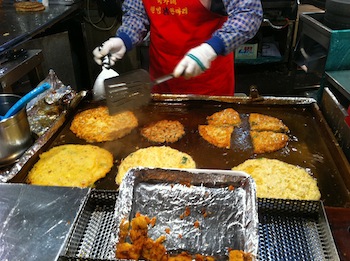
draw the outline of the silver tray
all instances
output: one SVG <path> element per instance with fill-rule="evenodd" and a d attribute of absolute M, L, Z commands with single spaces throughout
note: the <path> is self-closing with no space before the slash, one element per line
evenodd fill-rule
<path fill-rule="evenodd" d="M 167 236 L 163 244 L 170 255 L 185 251 L 192 254 L 199 254 L 213 256 L 218 260 L 228 260 L 228 249 L 237 249 L 256 256 L 258 249 L 258 220 L 256 198 L 256 188 L 254 180 L 244 172 L 217 170 L 189 170 L 138 168 L 133 168 L 126 174 L 121 185 L 115 211 L 117 224 L 115 234 L 115 240 L 111 240 L 113 250 L 119 239 L 119 225 L 126 220 L 132 220 L 137 213 L 151 217 L 156 217 L 156 225 L 148 230 L 148 236 L 154 240 L 161 236 Z M 184 215 L 187 209 L 190 211 L 188 216 Z M 195 222 L 199 222 L 199 227 L 195 226 Z M 170 233 L 164 232 L 170 228 Z"/>

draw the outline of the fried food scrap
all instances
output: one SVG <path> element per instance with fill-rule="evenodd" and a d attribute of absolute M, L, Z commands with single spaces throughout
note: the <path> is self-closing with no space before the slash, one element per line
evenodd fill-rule
<path fill-rule="evenodd" d="M 210 116 L 207 117 L 207 120 L 209 125 L 222 126 L 236 126 L 240 124 L 241 123 L 241 119 L 239 113 L 233 109 L 232 108 L 228 108 L 221 111 L 215 113 Z"/>
<path fill-rule="evenodd" d="M 201 213 L 204 218 L 208 217 L 209 214 L 206 209 L 203 208 L 201 211 Z"/>
<path fill-rule="evenodd" d="M 231 135 L 235 127 L 231 126 L 226 126 L 206 125 L 199 125 L 198 127 L 199 133 L 203 138 L 204 139 L 213 145 L 218 147 L 221 148 L 230 148 L 231 144 Z"/>
<path fill-rule="evenodd" d="M 258 153 L 257 154 L 273 152 L 278 150 L 281 149 L 287 145 L 289 139 L 287 134 L 282 133 L 278 133 L 270 131 L 251 131 L 250 134 L 252 140 L 254 151 L 254 153 Z"/>
<path fill-rule="evenodd" d="M 181 252 L 181 253 L 175 256 L 170 256 L 168 259 L 168 261 L 192 261 L 192 255 L 188 254 L 190 253 L 185 252 Z"/>
<path fill-rule="evenodd" d="M 143 246 L 142 253 L 142 257 L 146 259 L 146 260 L 157 261 L 164 261 L 168 260 L 167 252 L 165 248 L 162 244 L 165 241 L 166 237 L 164 236 L 160 236 L 157 240 L 153 241 L 151 238 L 147 238 Z"/>
<path fill-rule="evenodd" d="M 183 219 L 184 217 L 188 217 L 191 213 L 190 207 L 188 206 L 186 206 L 185 209 L 184 213 L 180 215 L 180 219 Z"/>
<path fill-rule="evenodd" d="M 117 246 L 116 253 L 116 257 L 120 259 L 125 259 L 138 260 L 140 257 L 140 251 L 137 247 L 130 243 L 125 242 L 123 243 L 118 243 Z"/>
<path fill-rule="evenodd" d="M 110 116 L 107 106 L 101 106 L 96 108 L 86 110 L 79 113 L 75 116 L 71 124 L 70 129 L 76 136 L 80 138 L 85 140 L 90 143 L 97 142 L 112 141 L 123 137 L 130 133 L 132 130 L 138 126 L 138 121 L 136 117 L 133 112 L 129 111 L 125 111 L 115 115 Z"/>
<path fill-rule="evenodd" d="M 158 239 L 154 240 L 148 237 L 148 226 L 153 224 L 151 223 L 157 219 L 154 218 L 150 219 L 149 217 L 137 213 L 131 222 L 131 230 L 128 222 L 121 222 L 119 236 L 119 241 L 116 246 L 116 250 L 115 254 L 118 259 L 129 259 L 136 260 L 143 259 L 147 261 L 193 261 L 191 260 L 200 261 L 215 261 L 215 258 L 211 256 L 207 256 L 200 254 L 191 254 L 185 251 L 182 252 L 176 255 L 172 255 L 168 254 L 166 249 L 162 243 L 167 239 L 164 235 L 160 236 Z M 229 249 L 230 260 L 234 261 L 238 260 L 251 261 L 251 259 L 231 259 L 231 256 L 236 257 L 237 253 L 232 253 L 231 249 Z M 248 257 L 250 256 L 241 251 L 240 250 L 239 254 L 242 252 L 244 257 Z M 177 238 L 183 238 L 180 233 Z M 199 221 L 195 221 L 199 225 Z M 130 238 L 130 242 L 126 241 Z"/>
<path fill-rule="evenodd" d="M 252 257 L 251 254 L 245 252 L 241 250 L 230 250 L 229 253 L 229 261 L 252 261 Z"/>
<path fill-rule="evenodd" d="M 165 247 L 161 244 L 166 240 L 165 236 L 161 236 L 154 241 L 150 238 L 148 238 L 148 226 L 154 224 L 155 218 L 150 219 L 149 217 L 142 215 L 138 213 L 131 221 L 131 229 L 129 230 L 129 226 L 124 222 L 121 224 L 119 237 L 119 241 L 116 247 L 116 257 L 122 259 L 130 259 L 137 260 L 141 258 L 152 261 L 167 261 L 167 255 Z M 125 242 L 128 238 L 132 242 Z"/>
<path fill-rule="evenodd" d="M 249 116 L 250 129 L 254 131 L 263 131 L 284 132 L 288 132 L 289 128 L 279 119 L 274 117 L 262 114 L 256 113 L 251 113 Z"/>
<path fill-rule="evenodd" d="M 184 251 L 179 254 L 175 256 L 170 256 L 168 259 L 168 261 L 193 261 L 191 260 L 200 261 L 215 261 L 215 258 L 210 256 L 206 256 L 199 254 L 195 254 L 194 256 Z"/>
<path fill-rule="evenodd" d="M 153 142 L 164 143 L 173 143 L 179 140 L 185 133 L 184 126 L 178 121 L 164 120 L 162 120 L 147 126 L 141 129 L 141 135 Z"/>
<path fill-rule="evenodd" d="M 236 188 L 232 185 L 229 185 L 228 189 L 231 191 L 232 191 Z"/>
<path fill-rule="evenodd" d="M 137 240 L 141 239 L 142 241 L 146 236 L 147 238 L 149 220 L 148 217 L 141 215 L 137 215 L 131 222 L 131 230 L 129 231 L 129 235 L 132 242 L 135 243 Z"/>
<path fill-rule="evenodd" d="M 210 256 L 204 256 L 200 254 L 196 254 L 195 257 L 195 261 L 215 261 L 215 258 Z"/>
<path fill-rule="evenodd" d="M 200 224 L 198 220 L 197 219 L 194 223 L 194 227 L 199 228 L 200 226 Z"/>

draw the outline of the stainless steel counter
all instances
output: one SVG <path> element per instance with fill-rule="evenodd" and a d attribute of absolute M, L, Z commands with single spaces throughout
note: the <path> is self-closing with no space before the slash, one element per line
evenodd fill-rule
<path fill-rule="evenodd" d="M 61 187 L 45 187 L 17 184 L 0 184 L 0 260 L 15 260 L 19 261 L 23 260 L 28 261 L 33 260 L 37 261 L 41 260 L 45 261 L 57 259 L 64 244 L 67 236 L 79 212 L 82 208 L 89 189 L 85 189 Z"/>
<path fill-rule="evenodd" d="M 64 19 L 76 11 L 80 8 L 80 4 L 74 4 L 69 6 L 61 5 L 49 5 L 44 11 L 36 12 L 17 12 L 13 5 L 5 4 L 0 8 L 0 54 L 10 48 L 14 47 L 20 43 L 30 39 L 36 35 L 44 31 L 56 23 Z"/>

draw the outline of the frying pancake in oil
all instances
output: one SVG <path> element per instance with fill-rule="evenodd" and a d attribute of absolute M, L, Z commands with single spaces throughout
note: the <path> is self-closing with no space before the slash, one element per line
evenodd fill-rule
<path fill-rule="evenodd" d="M 110 141 L 118 139 L 128 134 L 135 128 L 138 126 L 138 121 L 135 115 L 130 111 L 126 111 L 110 116 L 106 106 L 101 106 L 96 108 L 86 110 L 79 113 L 75 116 L 71 124 L 70 129 L 76 136 L 87 141 L 88 143 Z"/>
<path fill-rule="evenodd" d="M 221 148 L 225 148 L 229 149 L 231 145 L 231 136 L 235 126 L 239 125 L 242 121 L 238 112 L 231 108 L 228 108 L 221 111 L 215 113 L 211 115 L 206 118 L 209 125 L 199 125 L 198 127 L 199 133 L 204 140 L 217 147 Z"/>
<path fill-rule="evenodd" d="M 254 153 L 258 154 L 274 152 L 283 148 L 287 145 L 289 138 L 286 132 L 289 132 L 289 128 L 279 119 L 271 116 L 257 113 L 252 113 L 249 115 L 250 133 L 251 139 L 254 149 Z"/>
<path fill-rule="evenodd" d="M 254 153 L 258 153 L 257 154 L 273 152 L 283 148 L 287 145 L 289 139 L 287 135 L 283 133 L 279 133 L 270 131 L 252 131 L 250 132 L 252 143 L 253 143 Z"/>
<path fill-rule="evenodd" d="M 254 131 L 264 131 L 283 132 L 288 132 L 289 128 L 279 119 L 274 117 L 262 114 L 256 113 L 252 113 L 249 115 L 249 119 L 250 129 Z"/>
<path fill-rule="evenodd" d="M 257 154 L 274 152 L 286 146 L 290 137 L 285 133 L 289 132 L 289 128 L 279 119 L 271 116 L 258 113 L 251 113 L 249 116 L 248 121 L 250 129 L 250 136 L 253 147 L 253 151 Z M 231 108 L 228 108 L 213 114 L 207 117 L 208 125 L 199 125 L 198 128 L 200 136 L 211 144 L 217 147 L 229 149 L 231 146 L 232 135 L 234 128 L 242 123 L 241 117 L 238 112 Z"/>
<path fill-rule="evenodd" d="M 235 127 L 231 126 L 218 126 L 212 125 L 208 124 L 210 125 L 199 125 L 198 127 L 199 133 L 206 141 L 215 146 L 221 148 L 225 148 L 229 149 L 231 144 L 231 135 Z"/>
<path fill-rule="evenodd" d="M 179 140 L 185 133 L 184 127 L 179 121 L 175 120 L 176 121 L 168 120 L 162 120 L 157 122 L 156 122 L 149 125 L 141 129 L 141 135 L 153 142 L 164 143 L 173 143 Z"/>
<path fill-rule="evenodd" d="M 236 126 L 240 124 L 241 123 L 241 119 L 239 113 L 233 109 L 232 108 L 228 108 L 221 111 L 215 113 L 210 116 L 207 117 L 207 120 L 209 125 L 222 126 Z"/>

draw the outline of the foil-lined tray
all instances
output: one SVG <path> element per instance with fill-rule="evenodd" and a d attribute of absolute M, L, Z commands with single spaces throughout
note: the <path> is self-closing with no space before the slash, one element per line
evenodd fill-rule
<path fill-rule="evenodd" d="M 257 201 L 259 221 L 258 230 L 259 243 L 257 260 L 268 261 L 284 260 L 293 261 L 297 260 L 310 261 L 316 260 L 321 261 L 331 260 L 338 261 L 340 260 L 327 219 L 322 201 L 302 201 L 292 200 L 259 198 Z M 79 261 L 86 260 L 118 260 L 110 254 L 114 245 L 110 243 L 115 241 L 116 222 L 115 215 L 115 206 L 118 200 L 118 191 L 113 190 L 109 191 L 105 190 L 91 190 L 82 211 L 74 224 L 74 227 L 69 235 L 60 255 L 59 260 L 75 260 Z"/>
<path fill-rule="evenodd" d="M 111 249 L 114 249 L 119 240 L 119 227 L 125 220 L 130 221 L 139 213 L 150 218 L 156 217 L 156 224 L 148 230 L 148 236 L 154 240 L 162 236 L 167 236 L 163 243 L 169 254 L 178 254 L 183 251 L 192 254 L 199 254 L 213 256 L 217 260 L 227 260 L 229 249 L 242 250 L 256 258 L 258 247 L 258 221 L 256 197 L 256 188 L 254 180 L 244 172 L 217 170 L 188 170 L 137 168 L 132 168 L 126 175 L 121 185 L 115 209 L 116 227 L 115 233 L 111 243 Z M 166 233 L 167 229 L 171 232 Z M 188 211 L 187 215 L 183 214 Z"/>

